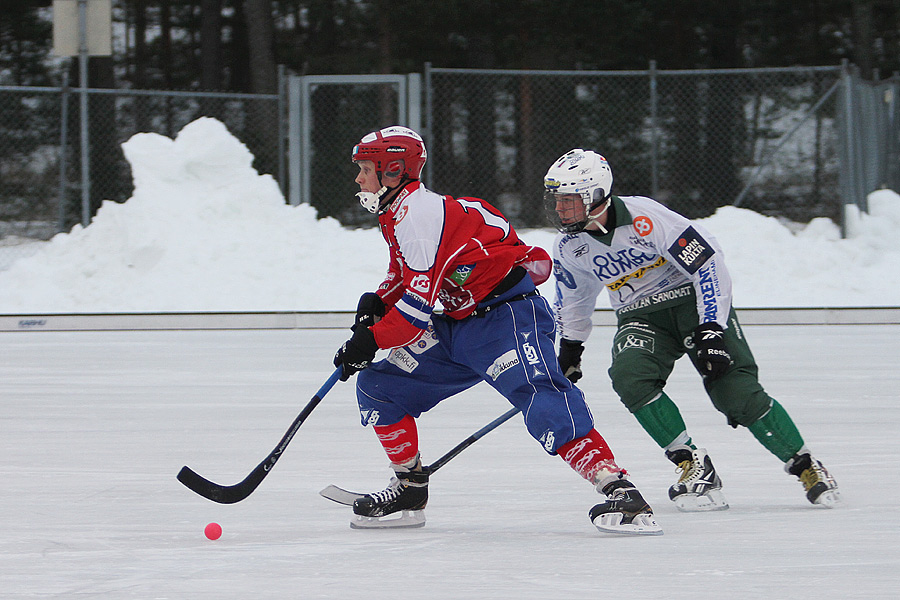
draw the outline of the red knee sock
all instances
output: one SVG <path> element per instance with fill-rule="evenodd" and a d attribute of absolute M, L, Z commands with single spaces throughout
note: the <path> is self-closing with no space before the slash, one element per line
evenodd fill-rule
<path fill-rule="evenodd" d="M 418 441 L 416 421 L 412 416 L 408 415 L 395 424 L 382 426 L 376 425 L 374 429 L 390 461 L 395 464 L 403 464 L 413 461 L 418 453 Z"/>
<path fill-rule="evenodd" d="M 616 465 L 613 454 L 603 438 L 596 429 L 592 429 L 587 435 L 570 441 L 559 448 L 558 453 L 576 472 L 589 481 L 596 484 L 598 474 L 605 477 L 611 474 L 620 474 L 625 475 L 626 471 Z"/>

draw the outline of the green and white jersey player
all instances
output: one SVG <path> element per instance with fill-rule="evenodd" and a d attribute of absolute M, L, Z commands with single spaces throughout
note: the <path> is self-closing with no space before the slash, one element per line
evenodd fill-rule
<path fill-rule="evenodd" d="M 723 510 L 728 508 L 719 477 L 705 449 L 696 447 L 677 406 L 663 389 L 676 361 L 687 353 L 703 379 L 704 387 L 716 409 L 723 413 L 732 427 L 744 426 L 802 482 L 810 503 L 831 507 L 839 500 L 837 485 L 821 462 L 812 457 L 801 435 L 783 406 L 767 394 L 758 380 L 758 369 L 732 305 L 732 285 L 720 245 L 706 229 L 647 197 L 611 195 L 613 175 L 607 160 L 595 152 L 575 148 L 555 161 L 545 176 L 545 204 L 549 217 L 560 232 L 553 249 L 556 290 L 555 309 L 560 340 L 559 361 L 564 374 L 575 383 L 581 376 L 581 357 L 591 329 L 591 318 L 599 293 L 605 288 L 618 317 L 609 376 L 621 401 L 679 469 L 679 480 L 669 488 L 669 496 L 681 511 Z"/>

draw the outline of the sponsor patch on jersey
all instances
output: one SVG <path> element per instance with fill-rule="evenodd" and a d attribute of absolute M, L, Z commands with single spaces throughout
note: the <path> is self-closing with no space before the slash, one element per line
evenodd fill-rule
<path fill-rule="evenodd" d="M 475 266 L 474 262 L 473 264 L 463 265 L 458 266 L 449 278 L 460 286 L 464 286 L 463 285 L 471 274 Z"/>
<path fill-rule="evenodd" d="M 496 358 L 495 360 L 487 370 L 486 373 L 494 381 L 507 370 L 520 364 L 518 355 L 515 349 L 513 349 Z"/>
<path fill-rule="evenodd" d="M 635 271 L 615 281 L 606 284 L 607 288 L 612 291 L 616 291 L 633 279 L 641 279 L 649 270 L 660 267 L 666 264 L 667 262 L 665 258 L 660 256 L 654 263 L 639 268 Z"/>
<path fill-rule="evenodd" d="M 714 250 L 708 242 L 699 235 L 693 227 L 688 227 L 679 237 L 673 245 L 669 248 L 669 252 L 677 264 L 681 265 L 688 273 L 693 275 L 714 254 Z"/>
<path fill-rule="evenodd" d="M 645 216 L 637 216 L 633 222 L 633 226 L 638 235 L 642 237 L 649 235 L 653 230 L 653 222 L 649 217 Z"/>
<path fill-rule="evenodd" d="M 553 271 L 557 282 L 565 286 L 570 289 L 576 289 L 577 285 L 572 274 L 563 267 L 559 261 L 555 260 L 553 262 Z"/>
<path fill-rule="evenodd" d="M 420 293 L 424 294 L 428 294 L 430 290 L 430 281 L 429 277 L 425 274 L 421 274 L 413 277 L 410 281 L 409 287 L 414 290 Z"/>

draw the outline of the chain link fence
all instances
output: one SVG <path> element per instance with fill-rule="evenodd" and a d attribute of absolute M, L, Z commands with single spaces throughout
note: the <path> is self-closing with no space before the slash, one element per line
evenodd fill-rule
<path fill-rule="evenodd" d="M 82 165 L 80 135 L 80 90 L 66 87 L 46 88 L 1 86 L 0 91 L 0 248 L 0 267 L 31 251 L 29 241 L 46 239 L 79 223 L 86 224 L 104 200 L 123 202 L 131 196 L 133 189 L 130 167 L 120 145 L 138 132 L 155 132 L 172 138 L 187 124 L 203 115 L 220 119 L 235 136 L 248 146 L 255 157 L 254 166 L 259 172 L 272 174 L 281 182 L 285 182 L 283 160 L 285 119 L 280 95 L 87 89 L 89 142 L 87 158 L 89 185 L 82 188 Z M 90 190 L 86 197 L 81 189 Z"/>
<path fill-rule="evenodd" d="M 840 217 L 838 135 L 835 118 L 839 105 L 834 89 L 840 81 L 841 67 L 691 71 L 657 71 L 652 67 L 645 71 L 573 72 L 426 70 L 427 140 L 431 156 L 427 182 L 434 190 L 493 199 L 520 226 L 542 226 L 542 177 L 553 160 L 573 147 L 593 149 L 608 157 L 615 177 L 614 192 L 623 195 L 648 195 L 691 218 L 708 216 L 720 206 L 734 204 L 739 197 L 744 207 L 804 222 L 819 216 Z M 743 189 L 753 179 L 752 189 Z"/>
<path fill-rule="evenodd" d="M 312 85 L 305 110 L 288 110 L 284 82 L 276 95 L 89 89 L 89 199 L 82 198 L 78 88 L 0 87 L 0 246 L 14 244 L 27 251 L 21 240 L 46 239 L 91 215 L 103 200 L 124 201 L 132 194 L 131 173 L 120 145 L 137 132 L 156 132 L 170 137 L 199 116 L 216 116 L 253 152 L 257 170 L 274 175 L 285 191 L 305 176 L 312 191 L 309 198 L 321 216 L 334 216 L 347 226 L 375 226 L 355 202 L 350 148 L 365 133 L 403 120 L 398 105 L 421 117 L 429 158 L 423 178 L 431 190 L 454 195 L 483 197 L 500 207 L 517 227 L 546 227 L 541 205 L 543 173 L 556 158 L 575 146 L 597 150 L 609 158 L 615 177 L 614 192 L 623 195 L 648 195 L 691 218 L 707 216 L 723 205 L 736 205 L 803 223 L 823 215 L 841 223 L 843 203 L 855 203 L 864 209 L 865 194 L 877 187 L 899 185 L 897 84 L 866 86 L 845 66 L 658 72 L 652 63 L 646 71 L 510 71 L 425 68 L 421 96 L 402 97 L 388 85 L 365 83 Z M 291 122 L 291 139 L 301 134 L 309 137 L 310 154 L 303 157 L 304 172 L 287 181 L 286 156 L 288 116 L 305 124 Z M 0 250 L 0 270 L 10 253 Z"/>
<path fill-rule="evenodd" d="M 845 88 L 851 91 L 843 96 L 844 110 L 840 112 L 840 130 L 847 132 L 841 145 L 842 178 L 841 183 L 844 196 L 861 210 L 868 211 L 866 195 L 872 190 L 884 188 L 900 191 L 900 77 L 896 76 L 889 80 L 878 82 L 863 81 L 853 70 L 845 70 L 844 77 Z"/>

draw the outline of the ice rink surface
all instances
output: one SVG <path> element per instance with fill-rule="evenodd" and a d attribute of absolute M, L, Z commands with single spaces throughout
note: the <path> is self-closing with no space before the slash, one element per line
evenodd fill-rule
<path fill-rule="evenodd" d="M 272 473 L 247 500 L 220 506 L 188 491 L 174 477 L 185 463 L 216 483 L 231 484 L 243 479 L 274 447 L 296 415 L 332 372 L 331 357 L 347 332 L 334 330 L 94 332 L 17 332 L 0 334 L 0 577 L 2 598 L 216 599 L 319 598 L 545 599 L 552 598 L 896 598 L 900 584 L 900 441 L 900 326 L 746 326 L 764 387 L 789 410 L 813 452 L 826 464 L 841 486 L 844 504 L 832 511 L 809 505 L 799 483 L 743 429 L 732 430 L 712 407 L 685 359 L 676 369 L 666 390 L 681 408 L 695 442 L 708 449 L 723 480 L 731 510 L 702 514 L 679 513 L 667 498 L 667 487 L 676 480 L 674 468 L 613 395 L 606 374 L 612 328 L 597 327 L 587 345 L 583 383 L 597 426 L 652 506 L 666 534 L 655 538 L 601 535 L 589 522 L 586 511 L 601 498 L 557 457 L 547 456 L 516 417 L 466 450 L 432 478 L 426 527 L 412 530 L 362 531 L 349 529 L 350 510 L 321 498 L 317 491 L 331 483 L 365 491 L 382 490 L 392 472 L 372 430 L 360 427 L 352 383 L 338 383 L 301 428 Z M 444 403 L 418 421 L 424 461 L 430 462 L 509 408 L 507 402 L 484 383 Z M 203 528 L 212 520 L 221 524 L 225 534 L 215 542 L 205 539 Z"/>

